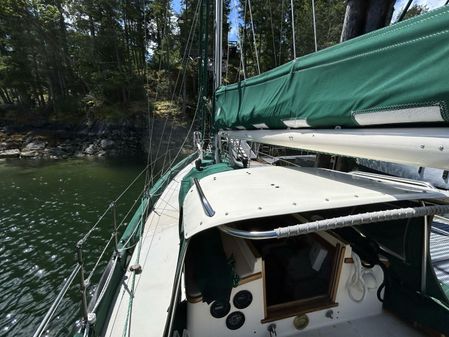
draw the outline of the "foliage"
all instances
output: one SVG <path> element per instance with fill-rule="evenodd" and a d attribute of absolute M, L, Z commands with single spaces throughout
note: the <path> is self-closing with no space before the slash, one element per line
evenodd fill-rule
<path fill-rule="evenodd" d="M 425 13 L 429 11 L 429 8 L 425 5 L 413 4 L 415 5 L 411 6 L 404 16 L 404 20 L 407 19 L 411 18 L 418 15 Z"/>
<path fill-rule="evenodd" d="M 13 111 L 33 111 L 48 115 L 49 120 L 64 120 L 77 118 L 90 120 L 109 113 L 116 117 L 118 111 L 132 113 L 133 107 L 149 105 L 134 102 L 145 102 L 147 93 L 150 100 L 177 98 L 183 112 L 191 113 L 196 103 L 198 62 L 194 54 L 198 54 L 198 24 L 192 32 L 193 44 L 189 44 L 191 53 L 184 54 L 197 0 L 185 0 L 182 13 L 178 16 L 172 12 L 170 0 L 0 0 L 0 103 L 16 107 Z M 209 33 L 213 30 L 212 15 L 208 16 Z M 212 34 L 209 39 L 209 53 L 212 57 Z M 214 1 L 208 1 L 211 15 L 214 9 Z"/>
<path fill-rule="evenodd" d="M 208 10 L 202 23 L 196 10 L 200 0 L 182 0 L 180 13 L 173 13 L 171 0 L 0 0 L 0 103 L 4 106 L 14 106 L 14 113 L 19 115 L 23 111 L 38 112 L 52 120 L 91 119 L 109 113 L 115 117 L 124 112 L 133 113 L 137 106 L 146 108 L 154 101 L 165 101 L 174 98 L 182 114 L 192 115 L 196 108 L 199 88 L 198 79 L 200 53 L 199 36 L 201 26 L 209 32 L 207 57 L 210 65 L 213 57 L 214 7 L 215 1 L 208 0 Z M 224 56 L 226 60 L 226 83 L 231 83 L 258 73 L 254 43 L 254 37 L 257 48 L 261 73 L 293 59 L 292 23 L 290 0 L 236 0 L 241 16 L 240 43 L 228 47 L 227 34 L 229 27 L 230 0 L 224 0 Z M 315 0 L 318 50 L 339 42 L 346 4 L 346 0 Z M 293 0 L 297 57 L 315 51 L 311 0 Z M 428 11 L 426 7 L 415 5 L 406 16 L 416 15 Z M 208 69 L 208 95 L 212 90 L 212 71 Z M 253 38 L 249 7 L 251 5 L 255 34 Z"/>
<path fill-rule="evenodd" d="M 144 18 L 150 18 L 143 10 L 141 1 L 129 0 L 1 0 L 0 9 L 0 99 L 4 102 L 22 106 L 29 110 L 49 111 L 52 118 L 63 118 L 63 114 L 91 108 L 92 102 L 88 97 L 95 97 L 95 105 L 119 105 L 125 107 L 133 100 L 142 99 L 144 95 L 143 87 L 145 63 L 147 56 L 144 34 Z"/>
<path fill-rule="evenodd" d="M 252 31 L 249 5 L 251 4 L 256 44 L 258 52 L 261 73 L 293 59 L 293 40 L 291 6 L 289 0 L 281 0 L 280 3 L 272 0 L 240 0 L 241 13 L 245 18 L 240 29 L 240 33 L 243 41 L 244 59 L 247 76 L 251 76 L 258 73 L 256 56 Z M 339 42 L 346 6 L 346 0 L 315 0 L 315 7 L 317 38 L 318 49 L 323 49 Z M 315 51 L 312 9 L 312 2 L 308 0 L 293 0 L 296 55 L 299 56 L 311 53 Z"/>

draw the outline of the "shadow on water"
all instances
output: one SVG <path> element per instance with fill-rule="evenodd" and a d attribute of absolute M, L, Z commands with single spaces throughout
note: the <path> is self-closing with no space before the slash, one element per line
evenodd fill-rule
<path fill-rule="evenodd" d="M 0 243 L 0 294 L 0 336 L 32 336 L 35 330 L 59 291 L 61 283 L 69 274 L 75 263 L 75 244 L 105 210 L 111 201 L 115 199 L 146 165 L 142 158 L 121 158 L 116 160 L 79 160 L 75 159 L 62 161 L 9 160 L 0 162 Z M 46 336 L 70 336 L 74 329 L 74 323 L 79 317 L 79 297 L 76 284 L 70 291 L 56 315 Z M 84 249 L 89 272 L 110 236 L 112 228 L 112 214 L 108 214 L 94 233 Z M 117 205 L 117 216 L 121 219 L 143 189 L 143 178 L 132 188 Z"/>

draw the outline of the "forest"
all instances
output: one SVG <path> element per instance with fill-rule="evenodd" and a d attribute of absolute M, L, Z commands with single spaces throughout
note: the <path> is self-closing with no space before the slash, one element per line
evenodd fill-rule
<path fill-rule="evenodd" d="M 50 123 L 80 123 L 90 119 L 121 119 L 149 111 L 161 114 L 193 114 L 198 93 L 199 47 L 199 26 L 206 23 L 209 32 L 208 55 L 212 59 L 214 1 L 208 1 L 207 22 L 201 20 L 198 11 L 202 0 L 183 0 L 176 5 L 167 0 L 0 0 L 0 120 L 26 123 L 29 119 L 40 119 Z M 307 0 L 226 0 L 224 6 L 223 81 L 232 83 L 268 70 L 299 56 L 314 52 L 315 48 L 312 2 Z M 340 42 L 347 0 L 315 0 L 316 34 L 316 48 L 319 50 Z M 427 9 L 417 6 L 409 12 L 417 14 Z M 209 81 L 213 75 L 208 71 Z"/>

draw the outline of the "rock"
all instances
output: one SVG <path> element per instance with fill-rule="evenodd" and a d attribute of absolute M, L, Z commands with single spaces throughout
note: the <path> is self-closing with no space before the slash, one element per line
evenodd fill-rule
<path fill-rule="evenodd" d="M 10 150 L 5 150 L 0 152 L 0 158 L 10 158 L 19 157 L 20 153 L 21 153 L 19 149 L 8 149 Z"/>
<path fill-rule="evenodd" d="M 38 154 L 34 151 L 23 151 L 20 153 L 20 157 L 23 158 L 31 158 L 36 156 Z"/>
<path fill-rule="evenodd" d="M 102 139 L 100 143 L 101 148 L 104 150 L 110 148 L 114 145 L 114 141 L 109 139 Z"/>
<path fill-rule="evenodd" d="M 34 141 L 32 142 L 27 144 L 23 150 L 27 151 L 40 150 L 44 149 L 46 145 L 46 143 L 42 141 Z"/>
<path fill-rule="evenodd" d="M 51 155 L 49 156 L 54 156 L 59 157 L 65 154 L 65 153 L 61 148 L 57 147 L 55 148 L 53 148 L 48 151 L 48 153 Z"/>
<path fill-rule="evenodd" d="M 94 144 L 90 144 L 84 151 L 85 153 L 89 155 L 93 155 L 95 152 L 96 151 L 95 148 Z"/>
<path fill-rule="evenodd" d="M 98 158 L 101 158 L 106 156 L 106 151 L 102 150 L 98 152 L 97 155 Z"/>
<path fill-rule="evenodd" d="M 118 152 L 116 150 L 112 150 L 108 152 L 108 155 L 111 157 L 116 157 L 118 156 Z"/>

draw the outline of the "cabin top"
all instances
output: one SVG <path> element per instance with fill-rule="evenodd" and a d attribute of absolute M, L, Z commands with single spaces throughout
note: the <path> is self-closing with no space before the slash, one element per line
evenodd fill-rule
<path fill-rule="evenodd" d="M 184 201 L 183 213 L 184 235 L 188 238 L 206 229 L 251 218 L 259 218 L 287 214 L 389 202 L 411 200 L 448 199 L 449 194 L 431 187 L 402 181 L 397 181 L 379 176 L 360 175 L 352 173 L 344 173 L 325 169 L 270 166 L 263 166 L 217 173 L 210 175 L 199 180 L 199 185 L 205 198 L 215 213 L 211 216 L 206 214 L 198 186 L 192 185 L 187 194 Z"/>

